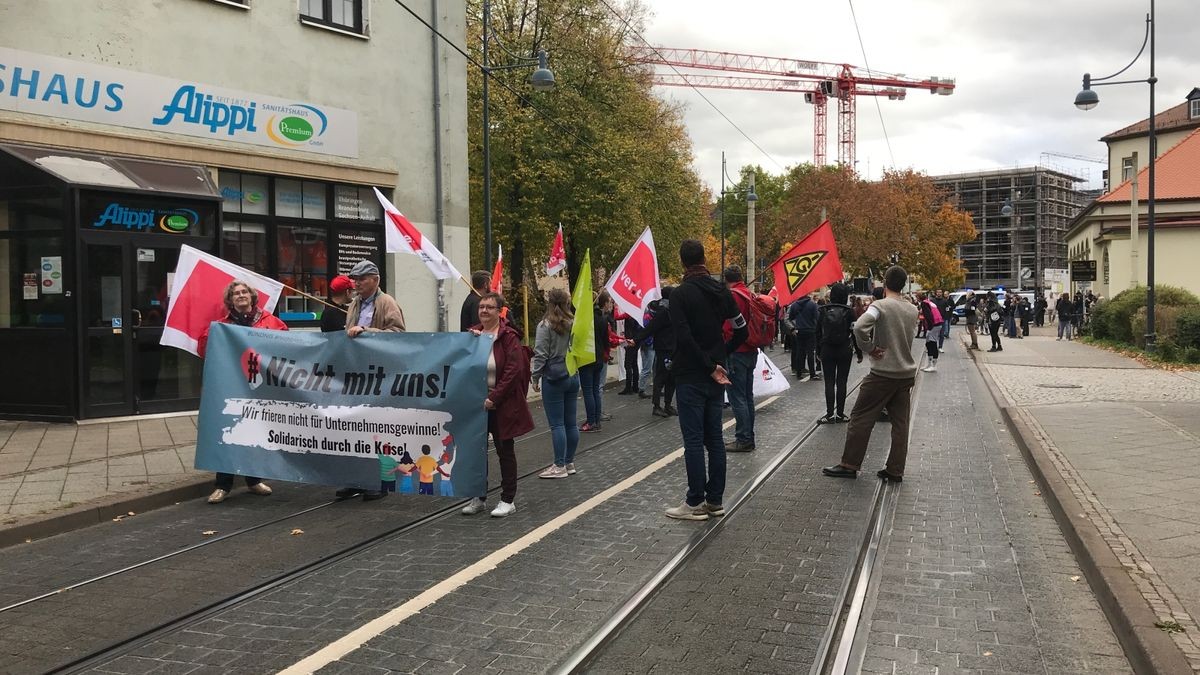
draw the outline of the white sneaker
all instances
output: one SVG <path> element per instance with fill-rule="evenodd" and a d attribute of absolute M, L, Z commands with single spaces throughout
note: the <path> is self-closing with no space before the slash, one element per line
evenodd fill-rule
<path fill-rule="evenodd" d="M 569 475 L 566 467 L 563 466 L 552 465 L 539 474 L 539 478 L 546 479 L 552 479 L 565 478 Z"/>
<path fill-rule="evenodd" d="M 679 506 L 669 508 L 665 511 L 665 515 L 670 518 L 684 520 L 707 520 L 709 517 L 709 513 L 705 508 L 704 503 L 694 506 L 688 505 L 684 500 Z"/>
<path fill-rule="evenodd" d="M 227 495 L 227 491 L 222 489 L 215 489 L 207 499 L 208 504 L 217 504 L 223 502 Z"/>
<path fill-rule="evenodd" d="M 481 498 L 474 498 L 460 511 L 464 515 L 474 515 L 479 513 L 485 509 L 485 501 Z"/>
<path fill-rule="evenodd" d="M 492 510 L 490 515 L 493 517 L 505 517 L 514 513 L 517 509 L 514 503 L 500 501 L 496 508 Z"/>
<path fill-rule="evenodd" d="M 923 372 L 930 373 L 936 372 L 936 364 L 931 364 L 921 369 Z"/>
<path fill-rule="evenodd" d="M 577 473 L 577 470 L 574 463 L 567 463 L 565 468 L 568 475 L 573 475 Z"/>
<path fill-rule="evenodd" d="M 945 353 L 945 349 L 946 348 L 943 347 L 939 348 L 940 353 Z"/>

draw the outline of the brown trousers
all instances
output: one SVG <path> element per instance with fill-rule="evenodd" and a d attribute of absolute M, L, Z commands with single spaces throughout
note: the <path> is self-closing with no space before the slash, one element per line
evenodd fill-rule
<path fill-rule="evenodd" d="M 841 465 L 860 471 L 874 425 L 885 408 L 888 412 L 891 424 L 891 446 L 886 465 L 887 472 L 895 476 L 903 476 L 907 457 L 911 396 L 916 378 L 894 379 L 870 373 L 862 382 L 851 414 Z"/>
<path fill-rule="evenodd" d="M 978 334 L 977 325 L 976 323 L 968 323 L 967 328 L 969 332 L 971 342 L 970 349 L 978 349 L 977 334 Z"/>

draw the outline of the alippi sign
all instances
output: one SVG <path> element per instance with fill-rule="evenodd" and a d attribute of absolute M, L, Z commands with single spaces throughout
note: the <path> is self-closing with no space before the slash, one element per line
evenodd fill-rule
<path fill-rule="evenodd" d="M 177 235 L 198 235 L 212 231 L 215 220 L 216 203 L 198 202 L 176 203 L 113 193 L 84 192 L 80 201 L 80 225 L 81 229 Z"/>
<path fill-rule="evenodd" d="M 358 157 L 357 113 L 298 100 L 242 92 L 185 80 L 180 80 L 0 47 L 0 109 L 224 141 L 348 157 Z"/>

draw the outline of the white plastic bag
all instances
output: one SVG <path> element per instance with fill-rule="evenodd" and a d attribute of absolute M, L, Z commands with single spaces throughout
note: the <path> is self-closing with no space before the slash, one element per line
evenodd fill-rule
<path fill-rule="evenodd" d="M 763 351 L 759 349 L 758 354 L 753 387 L 753 395 L 755 399 L 781 394 L 788 390 L 791 386 L 777 366 L 767 357 Z"/>

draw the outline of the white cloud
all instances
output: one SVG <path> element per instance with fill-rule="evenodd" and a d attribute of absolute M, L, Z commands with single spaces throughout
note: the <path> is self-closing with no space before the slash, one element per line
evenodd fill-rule
<path fill-rule="evenodd" d="M 892 149 L 890 154 L 873 97 L 860 97 L 857 106 L 857 154 L 860 173 L 876 178 L 885 166 L 913 167 L 934 174 L 1038 163 L 1043 150 L 1099 157 L 1106 152 L 1098 137 L 1148 116 L 1148 87 L 1131 85 L 1098 88 L 1102 105 L 1085 113 L 1072 106 L 1084 71 L 1100 77 L 1119 70 L 1133 58 L 1142 42 L 1149 2 L 1122 0 L 854 0 L 854 6 L 872 69 L 918 77 L 956 77 L 956 93 L 944 98 L 913 89 L 905 101 L 878 100 Z M 646 0 L 650 11 L 644 36 L 655 46 L 694 48 L 864 65 L 848 0 L 820 3 L 804 0 L 760 0 L 736 4 L 711 0 Z M 812 160 L 812 109 L 798 94 L 704 90 L 705 95 L 779 163 L 786 165 Z M 1193 46 L 1200 43 L 1200 4 L 1193 0 L 1157 0 L 1157 107 L 1159 112 L 1177 104 L 1200 80 Z M 697 173 L 710 185 L 719 185 L 721 150 L 728 155 L 731 176 L 744 164 L 759 164 L 776 173 L 779 169 L 694 92 L 683 88 L 659 88 L 660 94 L 688 103 L 685 118 L 695 149 Z M 828 157 L 837 160 L 836 103 L 830 102 Z M 1149 62 L 1145 55 L 1122 79 L 1147 78 Z M 1088 168 L 1098 178 L 1100 166 L 1053 160 L 1066 166 Z"/>

